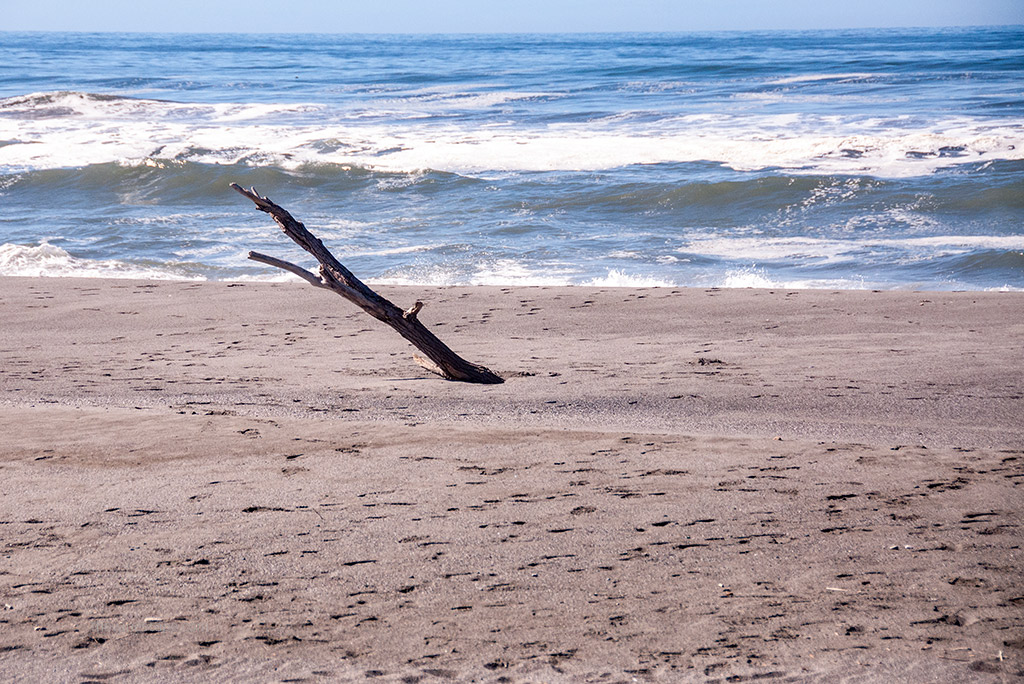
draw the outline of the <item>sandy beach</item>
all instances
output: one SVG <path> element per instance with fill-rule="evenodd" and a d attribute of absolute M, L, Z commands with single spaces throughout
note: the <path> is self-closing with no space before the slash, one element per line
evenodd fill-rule
<path fill-rule="evenodd" d="M 420 318 L 456 351 L 506 377 L 503 385 L 477 386 L 443 381 L 413 363 L 409 344 L 338 296 L 298 284 L 7 278 L 0 278 L 0 525 L 1 535 L 0 679 L 30 682 L 209 681 L 563 682 L 698 681 L 1019 681 L 1024 675 L 1024 586 L 1021 525 L 1024 500 L 1024 293 L 568 288 L 377 288 L 401 307 L 424 300 Z"/>

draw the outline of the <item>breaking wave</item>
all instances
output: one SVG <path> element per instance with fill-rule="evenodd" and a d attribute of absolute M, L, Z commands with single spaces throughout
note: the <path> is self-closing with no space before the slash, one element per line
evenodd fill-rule
<path fill-rule="evenodd" d="M 353 116 L 349 110 L 324 104 L 181 103 L 75 92 L 38 93 L 0 100 L 0 168 L 11 172 L 118 164 L 127 166 L 178 163 L 267 166 L 290 170 L 325 164 L 403 173 L 427 170 L 464 174 L 507 172 L 605 170 L 638 165 L 709 161 L 737 171 L 778 169 L 795 174 L 839 174 L 893 178 L 926 175 L 940 169 L 982 162 L 1024 159 L 1024 122 L 956 117 L 914 125 L 908 120 L 799 114 L 765 115 L 744 113 L 661 117 L 651 122 L 631 122 L 611 117 L 533 126 L 483 126 L 471 120 L 463 124 L 405 117 L 395 120 L 390 110 Z M 503 94 L 492 99 L 525 97 L 521 94 Z"/>

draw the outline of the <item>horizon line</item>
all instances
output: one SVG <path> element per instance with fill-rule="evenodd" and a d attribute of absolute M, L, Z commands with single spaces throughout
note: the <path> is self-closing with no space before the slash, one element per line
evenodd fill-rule
<path fill-rule="evenodd" d="M 565 35 L 657 35 L 680 34 L 735 33 L 797 33 L 839 31 L 906 31 L 952 29 L 991 29 L 995 28 L 1010 29 L 1015 28 L 1024 29 L 1024 23 L 993 24 L 951 24 L 892 26 L 845 26 L 806 28 L 777 28 L 740 29 L 736 28 L 616 31 L 612 30 L 582 31 L 532 30 L 526 31 L 391 31 L 275 31 L 215 30 L 184 31 L 174 30 L 71 30 L 49 29 L 0 29 L 0 34 L 26 33 L 130 35 L 274 35 L 393 36 L 460 36 Z"/>

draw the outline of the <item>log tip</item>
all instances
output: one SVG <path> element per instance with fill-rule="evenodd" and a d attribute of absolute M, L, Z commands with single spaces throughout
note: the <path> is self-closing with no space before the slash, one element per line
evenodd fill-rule
<path fill-rule="evenodd" d="M 228 186 L 255 203 L 257 207 L 264 210 L 271 205 L 269 199 L 260 195 L 254 186 L 247 189 L 232 181 Z"/>

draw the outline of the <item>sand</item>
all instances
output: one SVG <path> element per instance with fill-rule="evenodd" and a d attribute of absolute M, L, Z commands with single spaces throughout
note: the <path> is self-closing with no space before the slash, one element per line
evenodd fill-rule
<path fill-rule="evenodd" d="M 1024 674 L 1024 586 L 1021 555 L 1024 469 L 1024 293 L 544 288 L 379 288 L 402 307 L 422 298 L 420 318 L 454 349 L 508 378 L 502 386 L 475 386 L 443 381 L 413 364 L 408 344 L 339 297 L 298 284 L 157 282 L 0 277 L 0 513 L 1 557 L 0 679 L 26 682 L 213 681 L 559 682 L 686 681 L 1019 681 Z"/>

